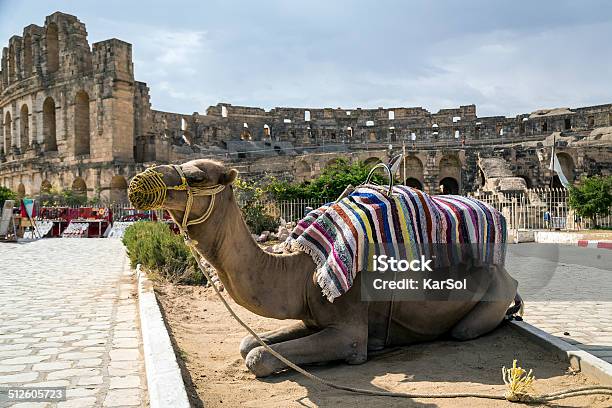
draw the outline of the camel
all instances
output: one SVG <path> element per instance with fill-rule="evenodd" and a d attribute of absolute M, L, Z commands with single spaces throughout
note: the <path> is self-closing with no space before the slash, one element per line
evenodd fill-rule
<path fill-rule="evenodd" d="M 363 302 L 360 297 L 359 273 L 352 288 L 332 303 L 323 296 L 320 288 L 314 280 L 315 264 L 310 256 L 303 252 L 276 254 L 266 252 L 255 242 L 243 218 L 232 189 L 232 184 L 239 172 L 212 160 L 200 159 L 187 162 L 179 166 L 163 165 L 152 168 L 161 175 L 166 186 L 180 186 L 183 182 L 181 171 L 189 186 L 222 187 L 221 191 L 215 194 L 212 207 L 210 195 L 194 197 L 188 219 L 195 219 L 209 212 L 205 221 L 188 227 L 189 236 L 196 241 L 199 252 L 215 269 L 228 294 L 241 306 L 256 314 L 269 318 L 298 320 L 300 322 L 261 334 L 262 339 L 273 349 L 298 365 L 322 363 L 337 360 L 352 364 L 366 363 L 368 353 L 385 347 L 406 345 L 448 337 L 459 340 L 469 340 L 490 332 L 502 322 L 517 294 L 517 283 L 504 269 L 496 273 L 480 299 L 460 301 Z M 242 340 L 239 349 L 247 367 L 256 377 L 265 377 L 288 368 L 249 335 Z M 176 221 L 184 218 L 188 196 L 186 191 L 179 189 L 168 189 L 161 207 L 169 211 Z M 133 180 L 130 186 L 130 199 L 133 195 Z M 483 300 L 486 294 L 493 301 Z M 389 319 L 390 306 L 394 317 Z"/>

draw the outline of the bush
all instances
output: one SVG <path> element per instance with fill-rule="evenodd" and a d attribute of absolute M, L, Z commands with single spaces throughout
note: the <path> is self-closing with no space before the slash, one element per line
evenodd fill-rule
<path fill-rule="evenodd" d="M 242 213 L 245 221 L 252 234 L 259 234 L 264 231 L 273 231 L 277 229 L 280 223 L 278 218 L 262 204 L 261 200 L 265 200 L 267 193 L 265 188 L 261 188 L 253 182 L 245 181 L 247 180 L 237 179 L 234 184 L 236 188 L 236 197 L 241 206 Z"/>
<path fill-rule="evenodd" d="M 3 209 L 4 202 L 7 200 L 15 200 L 17 197 L 15 193 L 13 191 L 6 187 L 0 186 L 0 212 L 2 207 Z"/>
<path fill-rule="evenodd" d="M 310 199 L 322 201 L 335 200 L 345 189 L 349 185 L 357 186 L 365 182 L 368 175 L 373 165 L 360 161 L 352 163 L 345 159 L 338 159 L 336 162 L 326 167 L 318 177 L 312 180 L 301 183 L 291 183 L 284 181 L 274 181 L 268 185 L 267 190 L 276 200 Z M 385 186 L 388 182 L 386 174 L 381 170 L 373 174 L 372 181 Z"/>
<path fill-rule="evenodd" d="M 189 249 L 184 243 L 182 237 L 172 232 L 166 223 L 140 221 L 127 228 L 122 241 L 126 247 L 132 268 L 139 264 L 143 266 L 164 278 L 174 282 L 197 284 L 206 283 L 205 279 Z"/>

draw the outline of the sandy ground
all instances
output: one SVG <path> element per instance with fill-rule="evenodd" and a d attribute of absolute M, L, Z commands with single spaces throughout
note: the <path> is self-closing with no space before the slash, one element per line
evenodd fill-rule
<path fill-rule="evenodd" d="M 338 391 L 316 384 L 297 373 L 289 371 L 264 379 L 257 379 L 246 369 L 238 350 L 239 342 L 246 332 L 232 318 L 210 288 L 168 285 L 158 285 L 156 290 L 172 335 L 193 406 L 220 407 L 351 407 L 368 405 L 374 407 L 515 407 L 519 405 L 503 401 L 476 399 L 428 399 L 410 400 L 395 398 L 365 396 Z M 466 342 L 442 341 L 410 346 L 372 357 L 367 363 L 357 366 L 335 363 L 309 368 L 314 374 L 339 383 L 355 387 L 407 392 L 477 392 L 503 394 L 504 388 L 501 377 L 501 367 L 511 365 L 514 357 L 523 368 L 532 368 L 536 376 L 536 392 L 543 393 L 592 384 L 581 374 L 571 373 L 564 362 L 508 327 L 501 327 L 493 333 L 478 339 Z M 291 322 L 262 318 L 243 309 L 231 302 L 237 312 L 255 331 L 260 332 L 286 325 Z M 550 405 L 562 407 L 612 407 L 612 397 L 587 396 L 566 399 Z"/>

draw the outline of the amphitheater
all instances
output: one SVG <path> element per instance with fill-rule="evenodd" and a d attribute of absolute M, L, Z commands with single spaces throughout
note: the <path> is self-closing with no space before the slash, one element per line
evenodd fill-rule
<path fill-rule="evenodd" d="M 147 84 L 134 79 L 131 44 L 114 38 L 89 45 L 85 25 L 74 16 L 57 12 L 46 17 L 43 27 L 33 24 L 24 28 L 21 36 L 13 35 L 2 51 L 0 93 L 0 184 L 14 190 L 21 196 L 34 196 L 48 190 L 69 190 L 108 202 L 125 202 L 127 182 L 134 174 L 151 165 L 205 157 L 226 161 L 240 170 L 244 177 L 260 177 L 266 174 L 301 181 L 315 176 L 340 157 L 376 163 L 405 150 L 405 183 L 432 193 L 464 193 L 478 190 L 511 191 L 543 186 L 559 186 L 559 181 L 549 169 L 553 140 L 564 174 L 573 182 L 587 175 L 612 174 L 612 104 L 574 108 L 544 109 L 511 117 L 477 117 L 475 104 L 431 112 L 419 107 L 363 109 L 277 107 L 271 110 L 220 103 L 207 109 L 205 113 L 182 114 L 152 110 Z"/>

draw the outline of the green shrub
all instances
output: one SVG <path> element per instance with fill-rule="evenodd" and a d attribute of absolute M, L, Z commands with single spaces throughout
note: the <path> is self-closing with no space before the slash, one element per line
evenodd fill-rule
<path fill-rule="evenodd" d="M 174 282 L 197 284 L 205 283 L 205 279 L 189 249 L 185 244 L 181 236 L 172 232 L 166 223 L 140 221 L 127 228 L 122 241 L 126 247 L 133 268 L 139 263 L 143 266 L 164 278 Z"/>
<path fill-rule="evenodd" d="M 245 180 L 239 178 L 234 182 L 237 200 L 240 204 L 242 213 L 245 221 L 251 232 L 255 234 L 259 234 L 264 231 L 272 231 L 276 230 L 280 223 L 278 217 L 275 217 L 272 211 L 264 206 L 260 200 L 266 200 L 266 187 L 262 188 L 259 183 Z"/>
<path fill-rule="evenodd" d="M 362 161 L 350 162 L 346 159 L 340 158 L 330 165 L 326 167 L 318 177 L 301 183 L 290 183 L 286 181 L 273 181 L 266 187 L 266 191 L 278 200 L 310 199 L 317 200 L 322 202 L 336 199 L 345 189 L 349 185 L 357 186 L 365 182 L 370 171 L 373 166 Z M 384 185 L 388 183 L 386 174 L 382 170 L 378 170 L 372 177 L 372 181 Z"/>
<path fill-rule="evenodd" d="M 14 200 L 18 197 L 17 196 L 13 191 L 6 187 L 0 186 L 0 212 L 6 200 Z"/>

